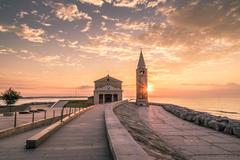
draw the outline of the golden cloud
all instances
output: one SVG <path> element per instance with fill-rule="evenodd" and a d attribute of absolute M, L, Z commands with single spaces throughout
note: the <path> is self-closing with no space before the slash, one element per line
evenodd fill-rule
<path fill-rule="evenodd" d="M 43 29 L 39 28 L 40 29 L 35 29 L 30 27 L 26 24 L 22 24 L 19 28 L 17 32 L 16 31 L 16 35 L 31 42 L 42 43 L 46 41 L 48 40 L 44 37 L 45 35 L 45 31 Z"/>
<path fill-rule="evenodd" d="M 75 20 L 84 19 L 90 20 L 92 19 L 88 14 L 78 10 L 78 9 L 77 5 L 73 4 L 67 4 L 65 5 L 61 3 L 55 3 L 55 7 L 54 11 L 57 18 L 62 19 L 62 20 L 71 22 Z"/>

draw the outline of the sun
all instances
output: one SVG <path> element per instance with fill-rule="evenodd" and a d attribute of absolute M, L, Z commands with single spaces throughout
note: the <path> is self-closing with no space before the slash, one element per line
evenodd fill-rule
<path fill-rule="evenodd" d="M 153 90 L 153 85 L 152 84 L 148 84 L 147 90 L 148 92 L 152 92 Z"/>

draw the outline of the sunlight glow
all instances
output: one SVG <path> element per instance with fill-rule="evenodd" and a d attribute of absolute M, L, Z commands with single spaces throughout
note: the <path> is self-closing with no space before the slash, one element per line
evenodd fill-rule
<path fill-rule="evenodd" d="M 152 84 L 148 84 L 147 90 L 148 92 L 152 92 L 153 90 L 153 85 Z"/>

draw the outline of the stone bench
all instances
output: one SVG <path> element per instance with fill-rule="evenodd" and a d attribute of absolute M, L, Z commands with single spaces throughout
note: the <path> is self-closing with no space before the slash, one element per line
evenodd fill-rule
<path fill-rule="evenodd" d="M 94 107 L 95 106 L 92 106 L 82 109 L 81 110 L 76 112 L 75 114 L 73 113 L 69 116 L 65 117 L 62 121 L 60 120 L 41 131 L 33 136 L 26 140 L 26 149 L 34 149 L 36 148 L 41 144 L 49 137 L 53 134 L 59 129 L 66 124 L 75 118 L 79 115 L 85 112 Z"/>

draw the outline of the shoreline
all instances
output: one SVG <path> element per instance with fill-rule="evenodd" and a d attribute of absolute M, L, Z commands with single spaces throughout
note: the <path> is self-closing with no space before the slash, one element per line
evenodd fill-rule
<path fill-rule="evenodd" d="M 240 137 L 240 120 L 233 119 L 226 117 L 213 115 L 207 112 L 202 112 L 193 110 L 186 107 L 184 107 L 172 104 L 152 103 L 150 103 L 150 104 L 159 106 L 163 108 L 163 109 L 179 118 L 184 119 L 182 120 L 188 121 L 197 125 L 198 125 L 212 129 L 223 133 L 233 135 L 237 137 Z"/>

